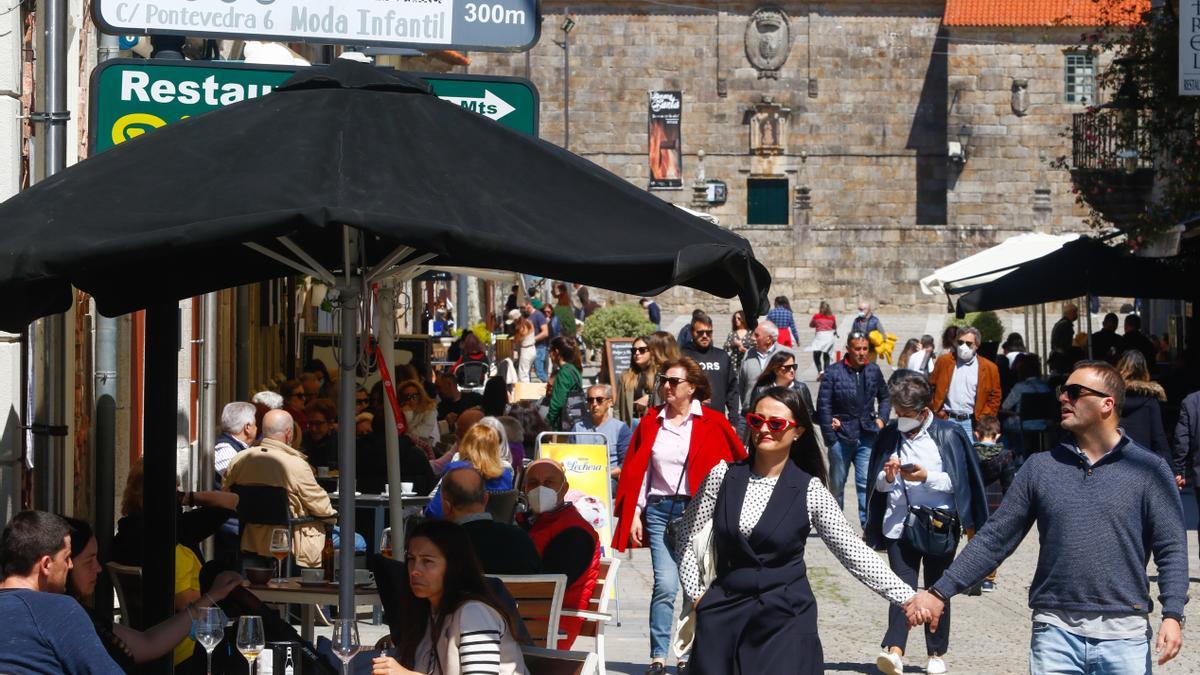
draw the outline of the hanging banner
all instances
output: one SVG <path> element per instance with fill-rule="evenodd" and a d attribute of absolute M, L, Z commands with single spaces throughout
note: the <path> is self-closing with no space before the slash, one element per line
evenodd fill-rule
<path fill-rule="evenodd" d="M 1200 4 L 1194 0 L 1185 0 L 1179 4 L 1179 74 L 1178 95 L 1200 96 Z"/>
<path fill-rule="evenodd" d="M 95 0 L 94 17 L 104 32 L 112 34 L 170 34 L 200 37 L 277 40 L 401 47 L 506 51 L 525 51 L 538 42 L 542 16 L 538 0 L 415 0 L 396 2 L 373 0 L 155 0 L 144 2 L 125 0 Z"/>
<path fill-rule="evenodd" d="M 677 189 L 682 187 L 682 160 L 681 127 L 682 95 L 680 91 L 652 91 L 649 95 L 649 151 L 650 173 L 649 188 L 654 189 Z"/>

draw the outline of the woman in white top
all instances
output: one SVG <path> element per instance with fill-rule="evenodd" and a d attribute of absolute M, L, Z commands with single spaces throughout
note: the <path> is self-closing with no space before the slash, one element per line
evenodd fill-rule
<path fill-rule="evenodd" d="M 688 674 L 768 673 L 811 674 L 824 672 L 823 652 L 817 632 L 816 605 L 807 579 L 804 552 L 809 532 L 814 529 L 847 569 L 863 583 L 898 607 L 914 594 L 853 531 L 826 486 L 827 474 L 809 415 L 796 391 L 777 387 L 769 389 L 754 402 L 748 415 L 750 458 L 746 462 L 719 464 L 710 471 L 697 498 L 688 505 L 681 537 L 676 543 L 680 558 L 680 577 L 687 597 L 694 605 L 696 623 Z M 711 557 L 716 567 L 707 586 L 693 542 L 709 522 L 712 526 Z"/>
<path fill-rule="evenodd" d="M 523 310 L 510 310 L 509 315 L 509 321 L 515 321 L 514 342 L 518 347 L 517 370 L 519 382 L 530 382 L 532 369 L 536 353 L 536 343 L 534 327 L 532 321 L 528 318 L 529 314 Z"/>
<path fill-rule="evenodd" d="M 407 435 L 420 446 L 429 447 L 435 446 L 438 440 L 437 413 L 437 404 L 429 396 L 420 382 L 416 380 L 407 380 L 400 383 L 397 392 L 398 402 L 404 414 L 407 430 Z"/>
<path fill-rule="evenodd" d="M 511 615 L 486 587 L 482 571 L 467 534 L 459 525 L 445 521 L 427 521 L 413 529 L 406 556 L 408 575 L 402 578 L 397 598 L 401 620 L 392 626 L 397 658 L 382 656 L 373 660 L 373 675 L 466 675 L 475 673 L 490 675 L 527 675 L 520 646 L 515 639 L 518 618 Z"/>

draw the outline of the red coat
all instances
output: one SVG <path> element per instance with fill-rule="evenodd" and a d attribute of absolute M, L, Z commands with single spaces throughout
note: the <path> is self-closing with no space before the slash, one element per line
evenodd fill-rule
<path fill-rule="evenodd" d="M 614 509 L 617 520 L 612 545 L 614 549 L 624 551 L 629 545 L 630 529 L 642 484 L 649 466 L 653 447 L 663 421 L 658 416 L 662 406 L 649 409 L 634 432 L 621 472 Z M 711 469 L 721 461 L 732 462 L 745 459 L 747 455 L 745 448 L 725 416 L 703 405 L 701 416 L 693 421 L 687 467 L 687 483 L 690 495 L 698 492 Z"/>

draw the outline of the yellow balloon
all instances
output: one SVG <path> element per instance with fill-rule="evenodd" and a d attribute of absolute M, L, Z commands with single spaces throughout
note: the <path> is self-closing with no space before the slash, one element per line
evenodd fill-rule
<path fill-rule="evenodd" d="M 150 130 L 166 126 L 166 122 L 157 116 L 146 113 L 132 113 L 123 116 L 114 123 L 112 130 L 112 141 L 114 145 L 139 136 Z"/>

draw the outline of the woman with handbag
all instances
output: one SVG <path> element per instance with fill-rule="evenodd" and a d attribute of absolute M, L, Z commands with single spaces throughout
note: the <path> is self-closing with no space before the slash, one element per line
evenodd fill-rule
<path fill-rule="evenodd" d="M 746 457 L 745 449 L 725 416 L 700 404 L 712 394 L 706 375 L 695 361 L 687 357 L 678 357 L 661 364 L 657 382 L 666 403 L 650 408 L 634 432 L 620 475 L 614 509 L 617 519 L 612 545 L 621 552 L 630 547 L 650 547 L 654 578 L 649 617 L 651 647 L 649 675 L 664 674 L 674 614 L 674 601 L 679 585 L 677 561 L 666 534 L 668 524 L 679 518 L 711 469 L 723 461 L 732 461 Z M 686 655 L 681 658 L 680 673 L 685 669 Z"/>
<path fill-rule="evenodd" d="M 689 669 L 692 674 L 767 673 L 822 674 L 825 662 L 817 630 L 817 607 L 807 579 L 804 554 L 809 532 L 814 530 L 848 570 L 864 584 L 898 606 L 914 594 L 853 531 L 826 486 L 827 472 L 816 438 L 815 426 L 796 391 L 774 386 L 755 401 L 748 416 L 750 461 L 716 466 L 705 479 L 701 494 L 689 505 L 679 537 L 680 573 L 685 592 L 694 605 L 694 637 Z M 704 532 L 711 527 L 711 543 L 704 545 Z"/>
<path fill-rule="evenodd" d="M 865 542 L 878 550 L 886 550 L 891 568 L 904 582 L 916 587 L 919 569 L 923 566 L 926 588 L 935 583 L 954 559 L 960 534 L 964 529 L 969 534 L 979 529 L 987 519 L 988 511 L 985 490 L 971 441 L 957 424 L 936 418 L 928 408 L 933 389 L 924 373 L 903 369 L 894 374 L 889 384 L 892 407 L 899 418 L 880 432 L 873 449 L 868 474 L 877 478 L 868 485 Z M 901 674 L 909 627 L 904 610 L 893 606 L 889 611 L 889 623 L 877 661 L 878 669 L 889 675 Z M 949 645 L 950 615 L 948 604 L 935 632 L 925 629 L 928 660 L 925 671 L 931 675 L 947 672 L 944 658 Z"/>

